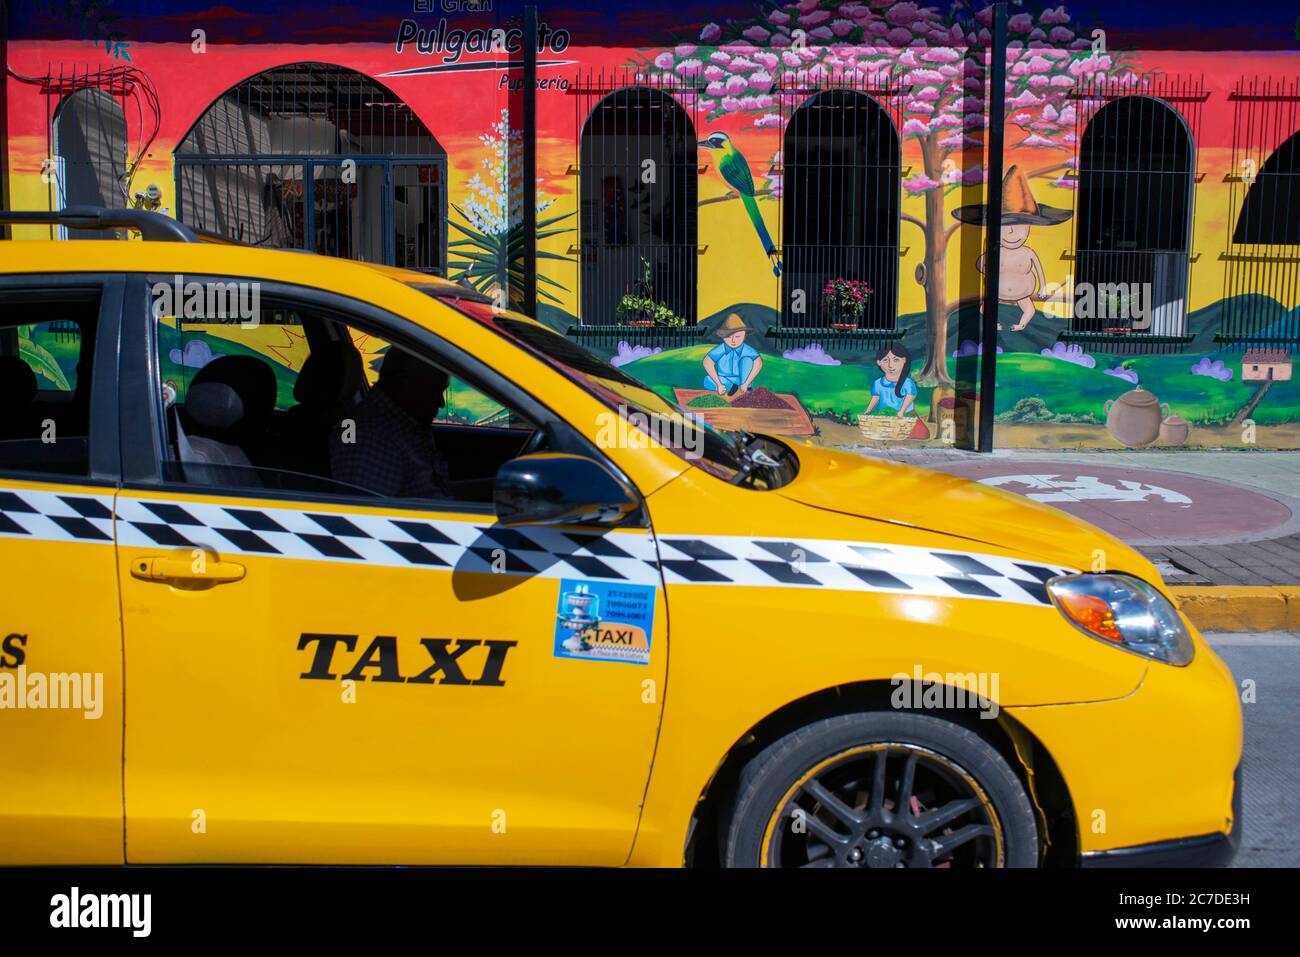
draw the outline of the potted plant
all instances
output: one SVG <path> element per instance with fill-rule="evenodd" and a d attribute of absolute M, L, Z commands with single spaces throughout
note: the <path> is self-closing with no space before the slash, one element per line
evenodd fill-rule
<path fill-rule="evenodd" d="M 1101 318 L 1105 320 L 1112 320 L 1112 324 L 1103 327 L 1102 331 L 1107 334 L 1124 335 L 1133 332 L 1131 325 L 1121 325 L 1115 320 L 1127 320 L 1131 323 L 1131 307 L 1134 303 L 1132 295 L 1122 284 L 1118 284 L 1119 288 L 1113 291 L 1103 292 L 1099 294 L 1102 309 Z"/>
<path fill-rule="evenodd" d="M 836 277 L 827 281 L 822 291 L 823 307 L 829 315 L 831 329 L 838 331 L 845 331 L 858 328 L 865 313 L 867 303 L 873 291 L 866 281 Z"/>
<path fill-rule="evenodd" d="M 624 294 L 616 307 L 616 314 L 624 324 L 636 327 L 651 327 L 655 326 L 680 327 L 685 325 L 685 318 L 676 315 L 669 306 L 658 301 L 654 296 L 651 280 L 651 268 L 648 261 L 642 256 L 643 278 L 636 283 L 633 290 Z"/>

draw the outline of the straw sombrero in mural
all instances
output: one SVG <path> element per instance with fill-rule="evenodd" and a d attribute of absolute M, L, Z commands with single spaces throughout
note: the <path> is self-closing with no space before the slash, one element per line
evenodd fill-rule
<path fill-rule="evenodd" d="M 1002 224 L 1006 226 L 1023 224 L 1034 225 L 1056 225 L 1072 217 L 1072 211 L 1038 203 L 1033 196 L 1027 176 L 1015 164 L 1007 170 L 1003 185 L 1002 208 Z M 960 222 L 981 225 L 985 222 L 986 204 L 970 204 L 953 209 L 953 214 Z"/>
<path fill-rule="evenodd" d="M 714 335 L 724 338 L 738 331 L 752 332 L 753 328 L 744 321 L 738 314 L 733 312 L 727 316 L 723 322 L 714 330 Z"/>

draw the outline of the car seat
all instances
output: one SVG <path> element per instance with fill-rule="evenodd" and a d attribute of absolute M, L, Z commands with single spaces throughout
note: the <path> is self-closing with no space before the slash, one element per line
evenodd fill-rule
<path fill-rule="evenodd" d="M 326 344 L 312 351 L 299 372 L 294 388 L 295 405 L 285 413 L 279 429 L 282 441 L 282 461 L 285 468 L 325 477 L 329 476 L 329 439 L 332 429 L 355 399 L 365 377 L 361 356 L 351 343 L 338 341 Z"/>
<path fill-rule="evenodd" d="M 184 404 L 184 422 L 177 421 L 176 436 L 186 481 L 194 481 L 201 473 L 210 477 L 221 474 L 201 468 L 205 466 L 246 469 L 266 464 L 267 429 L 274 406 L 276 393 L 276 376 L 268 364 L 252 356 L 221 356 L 202 368 L 189 386 Z M 249 484 L 252 475 L 238 477 L 238 484 Z"/>
<path fill-rule="evenodd" d="M 37 395 L 38 385 L 36 375 L 25 361 L 17 356 L 0 356 L 0 439 L 35 438 L 39 430 L 33 405 Z"/>

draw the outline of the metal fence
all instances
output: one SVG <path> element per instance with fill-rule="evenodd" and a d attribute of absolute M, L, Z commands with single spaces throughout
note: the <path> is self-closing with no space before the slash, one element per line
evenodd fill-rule
<path fill-rule="evenodd" d="M 186 224 L 254 244 L 298 249 L 446 274 L 446 154 L 411 108 L 371 78 L 345 68 L 316 63 L 301 63 L 270 70 L 245 80 L 209 107 L 185 136 L 176 152 L 177 214 Z"/>
<path fill-rule="evenodd" d="M 156 93 L 146 74 L 130 66 L 78 66 L 60 63 L 39 76 L 27 76 L 10 71 L 10 76 L 18 83 L 37 87 L 45 99 L 46 156 L 41 161 L 42 177 L 47 187 L 50 210 L 72 205 L 123 207 L 134 205 L 133 178 L 159 130 L 160 114 Z M 51 226 L 52 237 L 76 239 L 121 238 L 120 230 L 90 231 Z"/>
<path fill-rule="evenodd" d="M 1162 75 L 1141 77 L 1105 77 L 1083 85 L 1070 95 L 1078 101 L 1076 133 L 1079 144 L 1077 179 L 1072 313 L 1063 339 L 1096 343 L 1097 348 L 1118 352 L 1170 352 L 1192 339 L 1187 323 L 1191 268 L 1196 259 L 1191 249 L 1197 172 L 1197 138 L 1202 106 L 1207 96 L 1202 81 Z"/>
<path fill-rule="evenodd" d="M 695 108 L 697 89 L 686 84 L 653 87 L 640 85 L 633 71 L 591 73 L 568 90 L 574 97 L 578 128 L 579 226 L 579 314 L 581 327 L 635 326 L 641 328 L 676 328 L 691 334 L 697 320 L 698 229 L 697 224 L 698 174 Z"/>
<path fill-rule="evenodd" d="M 901 168 L 899 134 L 890 110 L 896 110 L 899 91 L 869 86 L 857 77 L 827 77 L 813 83 L 802 73 L 782 74 L 775 89 L 783 111 L 781 163 L 772 170 L 781 176 L 780 250 L 783 268 L 779 308 L 780 333 L 840 333 L 842 339 L 887 337 L 895 332 L 898 293 Z M 834 285 L 865 283 L 871 293 L 860 309 L 853 305 L 853 294 L 834 296 Z"/>
<path fill-rule="evenodd" d="M 1257 77 L 1240 79 L 1228 97 L 1234 108 L 1231 166 L 1223 181 L 1230 184 L 1226 244 L 1220 258 L 1224 263 L 1224 291 L 1218 340 L 1229 352 L 1253 348 L 1278 349 L 1300 347 L 1300 235 L 1300 115 L 1300 81 Z"/>

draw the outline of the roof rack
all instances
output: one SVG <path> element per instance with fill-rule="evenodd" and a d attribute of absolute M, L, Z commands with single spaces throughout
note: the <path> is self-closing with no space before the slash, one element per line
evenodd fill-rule
<path fill-rule="evenodd" d="M 57 225 L 72 229 L 102 230 L 116 228 L 126 228 L 138 230 L 144 240 L 195 243 L 201 241 L 194 231 L 182 223 L 162 214 L 140 209 L 87 206 L 68 206 L 60 210 L 42 211 L 0 211 L 0 224 L 40 224 Z"/>

